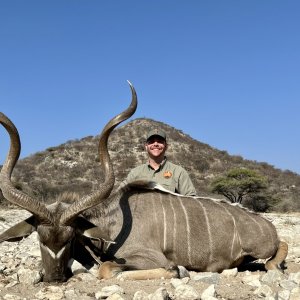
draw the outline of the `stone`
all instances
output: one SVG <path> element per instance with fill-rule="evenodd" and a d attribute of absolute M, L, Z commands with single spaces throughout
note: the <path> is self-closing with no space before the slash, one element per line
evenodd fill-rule
<path fill-rule="evenodd" d="M 104 287 L 100 291 L 95 294 L 96 299 L 105 299 L 111 295 L 116 293 L 121 294 L 125 293 L 124 292 L 123 288 L 122 288 L 118 285 L 112 285 Z"/>
<path fill-rule="evenodd" d="M 199 281 L 210 284 L 218 284 L 220 280 L 220 275 L 218 273 L 208 272 L 202 272 L 193 276 L 191 279 L 195 281 Z"/>
<path fill-rule="evenodd" d="M 261 287 L 257 288 L 254 292 L 254 294 L 260 297 L 267 297 L 272 296 L 273 298 L 274 293 L 271 288 L 267 285 L 262 285 Z"/>
<path fill-rule="evenodd" d="M 149 300 L 148 295 L 149 297 L 149 294 L 143 291 L 138 291 L 134 293 L 133 300 Z"/>
<path fill-rule="evenodd" d="M 215 297 L 216 294 L 215 287 L 214 285 L 211 285 L 203 291 L 201 295 L 201 300 L 207 300 Z"/>
<path fill-rule="evenodd" d="M 184 284 L 182 280 L 177 278 L 173 278 L 170 280 L 170 284 L 175 288 L 176 288 L 180 285 Z"/>
<path fill-rule="evenodd" d="M 293 289 L 292 289 L 290 293 L 290 297 L 289 300 L 299 300 L 300 298 L 300 288 L 298 287 Z"/>
<path fill-rule="evenodd" d="M 278 294 L 278 300 L 289 300 L 290 296 L 290 291 L 286 290 L 281 290 L 283 291 L 279 291 Z"/>
<path fill-rule="evenodd" d="M 150 300 L 167 300 L 169 299 L 169 295 L 166 289 L 164 288 L 160 288 L 158 289 L 154 292 L 155 293 L 149 295 L 148 298 Z"/>
<path fill-rule="evenodd" d="M 200 299 L 200 296 L 196 290 L 191 286 L 186 284 L 181 284 L 183 285 L 179 285 L 175 290 L 175 298 L 179 300 L 179 299 L 186 300 L 195 300 Z"/>
<path fill-rule="evenodd" d="M 114 293 L 116 294 L 113 294 L 106 298 L 106 300 L 124 300 L 123 296 L 122 298 L 120 294 Z"/>
<path fill-rule="evenodd" d="M 43 299 L 52 300 L 57 300 L 64 299 L 64 293 L 62 289 L 60 287 L 56 286 L 48 286 L 44 288 L 43 288 L 37 293 L 35 295 L 36 298 L 38 299 L 45 300 Z"/>
<path fill-rule="evenodd" d="M 234 269 L 227 269 L 222 271 L 221 275 L 227 277 L 233 277 L 237 276 L 238 272 L 238 269 L 236 268 L 232 268 Z"/>
<path fill-rule="evenodd" d="M 288 280 L 292 281 L 298 284 L 299 286 L 300 284 L 300 272 L 296 272 L 298 273 L 293 273 L 289 274 L 289 276 Z"/>
<path fill-rule="evenodd" d="M 251 286 L 256 287 L 260 287 L 261 285 L 260 279 L 260 275 L 248 275 L 242 278 L 242 282 Z"/>
<path fill-rule="evenodd" d="M 293 282 L 295 281 L 287 280 L 282 280 L 279 284 L 279 286 L 287 290 L 291 290 L 297 287 L 297 283 Z"/>
<path fill-rule="evenodd" d="M 278 282 L 282 280 L 283 279 L 283 275 L 280 271 L 276 270 L 269 270 L 268 272 L 261 277 L 261 281 L 264 283 L 270 284 Z"/>
<path fill-rule="evenodd" d="M 41 272 L 29 269 L 20 268 L 17 273 L 18 275 L 18 279 L 20 283 L 29 284 L 35 284 L 42 281 L 42 276 Z"/>

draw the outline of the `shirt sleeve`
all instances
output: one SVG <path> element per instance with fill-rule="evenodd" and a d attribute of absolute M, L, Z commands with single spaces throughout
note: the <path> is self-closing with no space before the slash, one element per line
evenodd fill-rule
<path fill-rule="evenodd" d="M 190 196 L 195 196 L 197 195 L 196 190 L 189 176 L 189 175 L 185 169 L 182 169 L 182 171 L 180 175 L 178 185 L 179 189 L 178 193 L 183 195 Z"/>
<path fill-rule="evenodd" d="M 130 171 L 124 181 L 122 181 L 121 185 L 123 186 L 127 184 L 136 180 L 145 179 L 147 179 L 146 178 L 143 171 L 143 165 L 136 167 L 130 170 Z"/>
<path fill-rule="evenodd" d="M 136 177 L 136 173 L 135 175 L 136 172 L 133 168 L 128 174 L 125 180 L 126 182 L 130 182 L 134 180 Z"/>
<path fill-rule="evenodd" d="M 120 186 L 122 187 L 131 182 L 135 180 L 136 178 L 136 173 L 135 169 L 132 169 L 128 174 L 126 178 L 121 182 Z"/>

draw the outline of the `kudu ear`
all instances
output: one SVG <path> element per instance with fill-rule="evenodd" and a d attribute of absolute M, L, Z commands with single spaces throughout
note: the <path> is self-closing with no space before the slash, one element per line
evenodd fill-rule
<path fill-rule="evenodd" d="M 92 223 L 83 217 L 77 217 L 75 221 L 75 226 L 77 230 L 77 233 L 91 239 L 106 241 L 109 239 L 108 233 L 104 232 L 101 228 Z"/>
<path fill-rule="evenodd" d="M 29 235 L 36 230 L 36 219 L 33 215 L 25 220 L 22 221 L 11 227 L 1 234 L 0 235 L 0 242 L 7 241 L 12 241 L 10 242 L 18 241 L 25 237 Z"/>

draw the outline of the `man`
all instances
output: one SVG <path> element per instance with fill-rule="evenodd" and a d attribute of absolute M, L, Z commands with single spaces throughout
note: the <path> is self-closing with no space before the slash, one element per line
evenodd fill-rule
<path fill-rule="evenodd" d="M 154 181 L 170 191 L 189 196 L 196 196 L 196 191 L 190 178 L 186 170 L 180 166 L 174 164 L 167 160 L 165 153 L 168 147 L 165 132 L 155 128 L 148 133 L 144 147 L 147 152 L 149 157 L 148 162 L 131 170 L 126 179 L 126 182 L 131 182 L 140 179 L 144 179 Z"/>

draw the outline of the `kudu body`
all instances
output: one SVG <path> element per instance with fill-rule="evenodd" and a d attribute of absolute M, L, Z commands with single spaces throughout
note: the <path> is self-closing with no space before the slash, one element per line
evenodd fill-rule
<path fill-rule="evenodd" d="M 6 199 L 31 212 L 32 216 L 9 229 L 0 235 L 0 241 L 13 240 L 29 235 L 32 231 L 37 230 L 40 241 L 41 254 L 44 271 L 44 281 L 64 281 L 71 275 L 67 265 L 71 257 L 85 264 L 90 256 L 83 246 L 85 246 L 103 261 L 99 269 L 99 278 L 110 278 L 114 276 L 122 278 L 135 279 L 183 277 L 187 275 L 185 268 L 189 270 L 219 272 L 227 268 L 238 266 L 246 256 L 267 259 L 266 269 L 277 269 L 287 256 L 287 244 L 279 240 L 276 230 L 272 223 L 260 216 L 238 206 L 232 205 L 226 201 L 221 201 L 200 197 L 186 197 L 164 191 L 156 184 L 142 181 L 128 184 L 111 194 L 114 184 L 114 175 L 107 148 L 107 143 L 110 133 L 118 124 L 132 116 L 137 106 L 136 93 L 131 84 L 132 102 L 128 109 L 111 120 L 102 131 L 99 144 L 100 159 L 105 175 L 105 179 L 98 191 L 81 199 L 60 200 L 51 205 L 46 206 L 42 203 L 15 189 L 11 181 L 11 174 L 19 156 L 20 142 L 17 130 L 12 122 L 4 115 L 0 113 L 0 121 L 10 135 L 11 145 L 8 155 L 0 174 L 0 186 Z"/>

